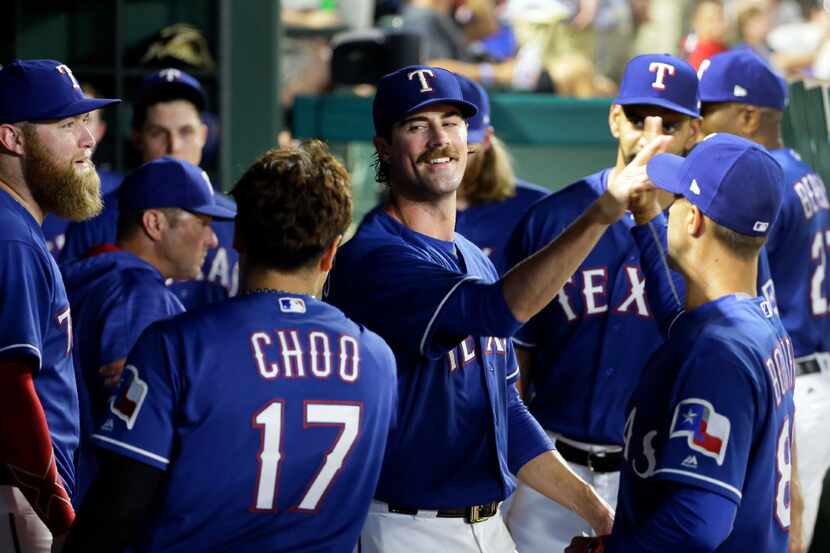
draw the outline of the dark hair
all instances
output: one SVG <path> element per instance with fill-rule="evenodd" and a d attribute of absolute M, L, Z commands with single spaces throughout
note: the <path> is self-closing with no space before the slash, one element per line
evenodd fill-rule
<path fill-rule="evenodd" d="M 379 153 L 375 151 L 371 163 L 375 172 L 375 182 L 389 186 L 390 180 L 389 172 L 390 168 L 388 162 L 382 160 Z"/>
<path fill-rule="evenodd" d="M 346 231 L 351 221 L 352 200 L 348 172 L 321 140 L 304 141 L 299 147 L 268 150 L 247 170 L 234 187 L 232 194 L 237 203 L 237 230 L 251 264 L 259 267 L 287 271 L 297 270 L 319 259 L 325 248 Z"/>
<path fill-rule="evenodd" d="M 149 108 L 158 103 L 180 100 L 184 100 L 190 102 L 198 114 L 202 113 L 200 109 L 201 99 L 196 91 L 189 87 L 184 85 L 169 84 L 165 86 L 159 86 L 155 89 L 144 95 L 134 106 L 132 121 L 132 128 L 136 130 L 141 129 L 146 121 Z"/>
<path fill-rule="evenodd" d="M 119 210 L 117 225 L 117 229 L 116 240 L 120 242 L 131 238 L 137 231 L 143 227 L 143 217 L 146 209 L 138 210 Z M 178 208 L 156 208 L 157 211 L 161 211 L 169 221 L 171 228 L 175 227 L 178 223 L 183 210 Z"/>

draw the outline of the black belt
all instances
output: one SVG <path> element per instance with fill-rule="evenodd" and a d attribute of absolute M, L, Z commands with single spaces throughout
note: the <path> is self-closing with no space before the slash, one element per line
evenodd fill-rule
<path fill-rule="evenodd" d="M 498 502 L 490 502 L 492 503 L 461 508 L 437 510 L 437 517 L 446 518 L 464 518 L 467 523 L 477 523 L 488 519 L 497 514 L 498 506 Z M 388 512 L 397 514 L 416 515 L 420 509 L 397 506 L 388 503 Z"/>
<path fill-rule="evenodd" d="M 598 473 L 606 473 L 617 472 L 621 470 L 623 459 L 622 451 L 608 452 L 600 452 L 592 453 L 571 445 L 561 440 L 556 440 L 556 448 L 563 458 L 570 462 L 587 467 L 590 471 Z"/>
<path fill-rule="evenodd" d="M 810 358 L 808 359 L 800 360 L 796 361 L 796 376 L 800 376 L 810 374 L 819 373 L 821 372 L 821 368 L 818 362 L 815 358 Z"/>

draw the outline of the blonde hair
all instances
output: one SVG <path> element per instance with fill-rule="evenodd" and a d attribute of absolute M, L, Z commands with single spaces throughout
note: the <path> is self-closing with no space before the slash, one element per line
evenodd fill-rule
<path fill-rule="evenodd" d="M 482 168 L 478 178 L 470 182 L 465 180 L 460 193 L 470 204 L 491 203 L 503 201 L 515 195 L 515 187 L 516 177 L 514 172 L 512 159 L 505 145 L 495 136 L 491 136 L 491 147 L 483 153 L 484 157 Z"/>

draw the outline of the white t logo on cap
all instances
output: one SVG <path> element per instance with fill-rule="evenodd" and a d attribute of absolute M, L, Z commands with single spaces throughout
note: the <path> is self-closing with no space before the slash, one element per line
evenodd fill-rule
<path fill-rule="evenodd" d="M 711 63 L 710 59 L 706 59 L 701 62 L 701 63 L 697 72 L 698 79 L 701 79 L 705 71 L 710 67 Z"/>
<path fill-rule="evenodd" d="M 169 82 L 177 81 L 181 79 L 181 71 L 177 69 L 170 68 L 164 69 L 159 71 L 159 76 Z"/>
<path fill-rule="evenodd" d="M 428 92 L 433 91 L 426 79 L 426 74 L 435 79 L 434 73 L 428 69 L 420 69 L 412 72 L 407 75 L 408 79 L 411 81 L 416 74 L 420 82 L 421 86 L 420 92 Z"/>
<path fill-rule="evenodd" d="M 666 90 L 666 85 L 664 81 L 666 73 L 672 77 L 675 73 L 675 68 L 673 65 L 661 62 L 651 62 L 649 66 L 649 72 L 656 72 L 656 76 L 654 81 L 652 84 L 652 88 L 659 90 Z"/>
<path fill-rule="evenodd" d="M 61 64 L 56 67 L 56 70 L 60 73 L 67 76 L 71 81 L 74 88 L 79 89 L 81 88 L 79 84 L 71 70 L 67 65 Z"/>

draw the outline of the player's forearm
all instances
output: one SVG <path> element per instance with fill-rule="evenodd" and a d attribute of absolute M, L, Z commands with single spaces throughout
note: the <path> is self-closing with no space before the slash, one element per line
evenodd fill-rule
<path fill-rule="evenodd" d="M 616 200 L 606 193 L 591 205 L 586 212 L 575 221 L 555 239 L 539 251 L 518 264 L 506 274 L 503 280 L 503 292 L 506 301 L 516 319 L 525 322 L 537 313 L 551 301 L 577 269 L 600 239 L 610 224 L 614 223 L 622 214 L 622 210 Z"/>
<path fill-rule="evenodd" d="M 632 235 L 640 251 L 641 266 L 643 270 L 646 284 L 646 294 L 659 328 L 663 335 L 667 335 L 672 323 L 683 310 L 685 303 L 685 283 L 681 275 L 671 270 L 668 264 L 667 251 L 666 220 L 659 216 L 645 224 L 632 227 Z"/>
<path fill-rule="evenodd" d="M 35 391 L 30 367 L 25 360 L 0 360 L 0 461 L 5 467 L 11 482 L 18 487 L 53 535 L 60 535 L 66 532 L 73 522 L 75 514 L 68 495 L 58 474 L 45 414 Z"/>
<path fill-rule="evenodd" d="M 599 535 L 610 534 L 613 523 L 613 511 L 591 486 L 584 481 L 574 472 L 570 468 L 558 453 L 554 451 L 548 451 L 536 457 L 525 464 L 518 473 L 518 478 L 523 482 L 547 497 L 574 512 L 590 524 Z"/>

